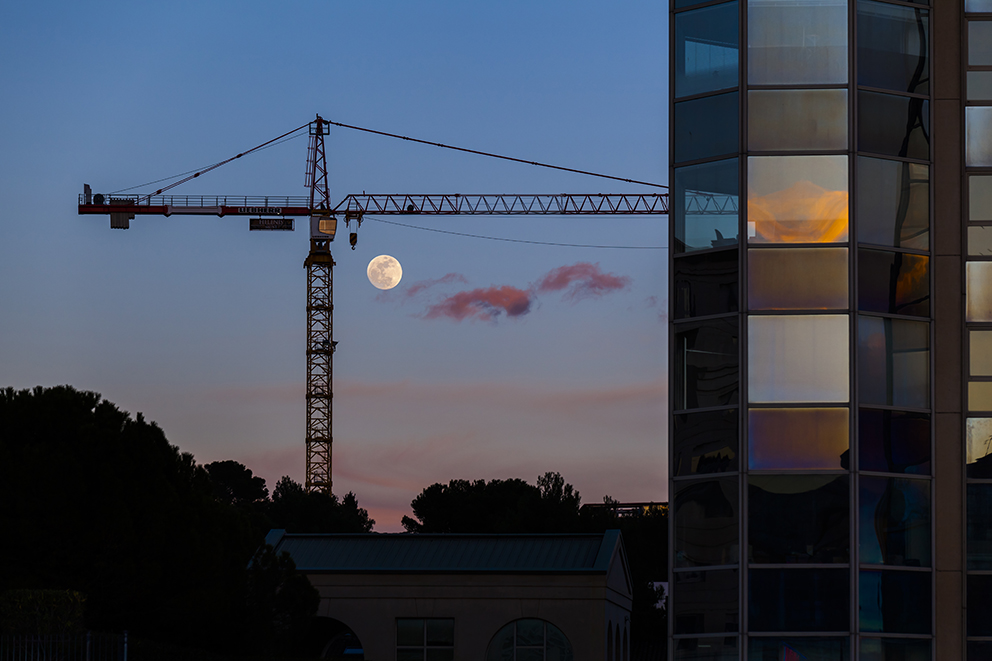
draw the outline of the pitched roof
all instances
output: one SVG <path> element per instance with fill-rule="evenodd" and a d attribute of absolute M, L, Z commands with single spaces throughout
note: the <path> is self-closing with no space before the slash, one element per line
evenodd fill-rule
<path fill-rule="evenodd" d="M 274 547 L 277 554 L 288 552 L 301 572 L 313 573 L 606 573 L 621 543 L 619 530 L 590 534 L 420 534 L 398 533 L 336 534 L 301 534 L 287 533 L 283 530 L 271 530 L 265 541 Z"/>

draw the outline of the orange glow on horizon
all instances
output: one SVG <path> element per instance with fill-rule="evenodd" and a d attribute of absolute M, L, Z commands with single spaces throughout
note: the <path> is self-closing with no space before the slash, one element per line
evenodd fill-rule
<path fill-rule="evenodd" d="M 752 230 L 751 242 L 798 243 L 835 243 L 847 241 L 849 221 L 849 194 L 845 191 L 828 190 L 807 180 L 795 182 L 789 188 L 762 196 L 748 196 L 748 225 Z"/>

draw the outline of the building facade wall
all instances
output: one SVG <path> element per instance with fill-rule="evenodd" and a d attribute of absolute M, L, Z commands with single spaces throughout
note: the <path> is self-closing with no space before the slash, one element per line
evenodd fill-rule
<path fill-rule="evenodd" d="M 992 658 L 990 529 L 992 487 L 981 460 L 992 451 L 992 226 L 992 142 L 992 1 L 926 3 L 895 0 L 673 0 L 671 25 L 670 498 L 674 504 L 670 625 L 673 659 L 941 659 Z"/>

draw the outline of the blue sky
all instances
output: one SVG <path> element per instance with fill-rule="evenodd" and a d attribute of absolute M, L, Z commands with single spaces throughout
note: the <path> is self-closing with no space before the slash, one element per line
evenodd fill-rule
<path fill-rule="evenodd" d="M 244 462 L 273 485 L 282 474 L 304 479 L 306 233 L 248 233 L 246 218 L 138 217 L 128 231 L 110 230 L 108 218 L 75 214 L 83 182 L 105 193 L 214 163 L 310 121 L 316 113 L 344 123 L 630 178 L 667 183 L 667 5 L 656 2 L 355 2 L 6 3 L 0 9 L 0 196 L 0 386 L 71 385 L 99 392 L 125 409 L 159 422 L 171 441 L 203 462 L 229 458 Z M 335 492 L 353 490 L 385 530 L 396 530 L 414 495 L 436 480 L 521 477 L 532 482 L 543 471 L 559 470 L 585 499 L 666 500 L 666 251 L 563 248 L 504 243 L 418 231 L 369 221 L 361 227 L 357 251 L 335 241 Z M 510 163 L 334 128 L 327 142 L 332 199 L 351 193 L 495 193 L 640 192 L 647 188 Z M 587 244 L 667 246 L 667 218 L 417 217 L 422 226 L 490 236 Z M 304 195 L 305 137 L 236 161 L 173 192 L 191 194 Z M 527 314 L 490 320 L 429 315 L 428 310 L 460 292 L 507 286 L 532 293 Z M 535 287 L 550 271 L 578 264 L 619 279 L 623 286 L 574 297 Z M 390 253 L 403 264 L 404 279 L 392 296 L 379 296 L 364 274 L 371 257 Z M 411 298 L 409 285 L 457 274 Z"/>

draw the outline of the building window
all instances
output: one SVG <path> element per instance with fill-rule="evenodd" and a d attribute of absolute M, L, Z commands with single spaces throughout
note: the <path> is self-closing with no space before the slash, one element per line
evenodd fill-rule
<path fill-rule="evenodd" d="M 451 661 L 454 657 L 454 618 L 397 618 L 396 623 L 396 661 Z"/>
<path fill-rule="evenodd" d="M 519 619 L 505 626 L 494 636 L 488 647 L 486 661 L 520 660 L 535 661 L 573 661 L 574 657 L 571 645 L 562 631 L 550 623 L 539 619 Z"/>

